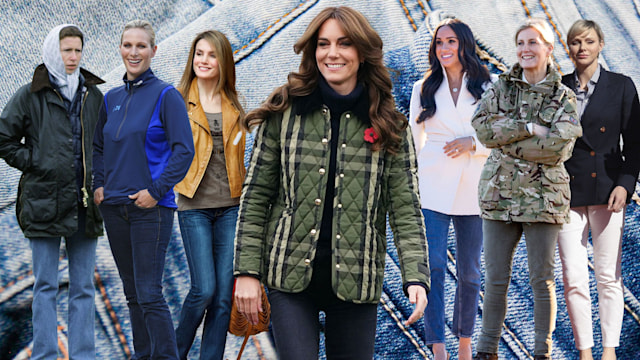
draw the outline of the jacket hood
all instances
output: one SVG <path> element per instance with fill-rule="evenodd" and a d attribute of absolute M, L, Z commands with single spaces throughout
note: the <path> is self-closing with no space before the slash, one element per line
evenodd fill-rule
<path fill-rule="evenodd" d="M 45 88 L 49 88 L 54 89 L 50 81 L 49 72 L 44 64 L 40 64 L 35 70 L 33 76 L 30 90 L 33 94 Z M 97 85 L 105 83 L 105 81 L 88 71 L 80 67 L 80 72 L 84 78 L 86 86 Z"/>
<path fill-rule="evenodd" d="M 78 27 L 73 24 L 62 24 L 53 28 L 46 37 L 43 44 L 43 60 L 44 64 L 56 83 L 59 87 L 62 94 L 70 100 L 72 100 L 77 90 L 80 80 L 79 66 L 72 74 L 66 74 L 65 65 L 62 58 L 60 50 L 60 42 L 59 35 L 61 30 L 66 27 Z"/>

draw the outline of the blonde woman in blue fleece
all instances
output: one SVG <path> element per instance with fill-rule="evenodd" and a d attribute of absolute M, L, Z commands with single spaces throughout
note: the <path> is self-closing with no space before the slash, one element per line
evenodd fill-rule
<path fill-rule="evenodd" d="M 185 175 L 191 163 L 194 151 L 192 137 L 184 102 L 179 92 L 172 86 L 156 78 L 150 68 L 151 60 L 156 53 L 155 34 L 147 21 L 135 20 L 126 24 L 121 38 L 120 51 L 126 70 L 123 85 L 109 91 L 105 96 L 94 138 L 94 174 L 95 201 L 100 207 L 112 252 L 122 281 L 130 314 L 135 354 L 134 359 L 178 359 L 176 339 L 170 312 L 162 292 L 162 278 L 167 247 L 170 239 L 176 203 L 173 188 Z"/>

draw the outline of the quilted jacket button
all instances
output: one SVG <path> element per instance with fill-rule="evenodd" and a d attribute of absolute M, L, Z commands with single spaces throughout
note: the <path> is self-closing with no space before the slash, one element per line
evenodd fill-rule
<path fill-rule="evenodd" d="M 351 115 L 350 114 L 346 114 L 345 118 L 346 117 L 348 119 L 350 119 Z"/>
<path fill-rule="evenodd" d="M 340 269 L 340 264 L 336 264 L 336 269 Z"/>
<path fill-rule="evenodd" d="M 336 206 L 340 209 L 342 208 L 342 204 L 340 203 Z"/>
<path fill-rule="evenodd" d="M 319 171 L 319 173 L 320 175 L 324 175 L 326 171 L 324 168 L 320 168 Z"/>
<path fill-rule="evenodd" d="M 325 108 L 323 108 L 322 111 L 323 114 L 326 114 L 327 113 L 327 109 Z"/>
<path fill-rule="evenodd" d="M 319 206 L 322 202 L 321 199 L 317 198 L 318 199 L 315 199 L 314 203 Z"/>
<path fill-rule="evenodd" d="M 346 148 L 346 143 L 344 143 L 340 146 L 343 148 Z"/>
<path fill-rule="evenodd" d="M 342 173 L 338 176 L 340 176 L 340 178 L 344 178 L 344 174 Z"/>
<path fill-rule="evenodd" d="M 328 139 L 326 138 L 324 138 L 321 140 L 322 144 L 327 145 L 328 143 Z"/>
<path fill-rule="evenodd" d="M 336 236 L 336 240 L 337 238 L 338 240 L 341 239 L 341 235 L 339 234 L 337 234 Z"/>
<path fill-rule="evenodd" d="M 311 229 L 310 233 L 311 235 L 315 235 L 317 232 L 317 230 L 315 229 Z"/>
<path fill-rule="evenodd" d="M 304 261 L 306 266 L 309 266 L 311 262 L 310 259 L 305 259 Z"/>

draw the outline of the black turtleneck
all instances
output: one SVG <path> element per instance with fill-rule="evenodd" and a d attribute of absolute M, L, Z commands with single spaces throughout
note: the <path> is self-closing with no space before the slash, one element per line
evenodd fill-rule
<path fill-rule="evenodd" d="M 363 84 L 358 83 L 354 90 L 347 95 L 338 94 L 326 81 L 322 76 L 318 83 L 323 104 L 329 108 L 330 114 L 331 129 L 329 166 L 327 173 L 327 184 L 318 244 L 316 254 L 316 263 L 322 258 L 326 258 L 330 259 L 331 251 L 331 241 L 333 217 L 333 209 L 335 190 L 335 180 L 337 156 L 340 128 L 340 121 L 341 115 L 348 111 L 353 111 L 362 101 L 367 102 Z M 368 121 L 368 119 L 359 119 L 359 121 Z"/>

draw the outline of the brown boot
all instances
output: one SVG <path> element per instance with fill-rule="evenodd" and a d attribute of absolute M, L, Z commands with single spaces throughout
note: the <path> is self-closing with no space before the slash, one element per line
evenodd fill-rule
<path fill-rule="evenodd" d="M 498 360 L 498 355 L 496 354 L 482 352 L 478 352 L 474 358 L 474 360 Z"/>

